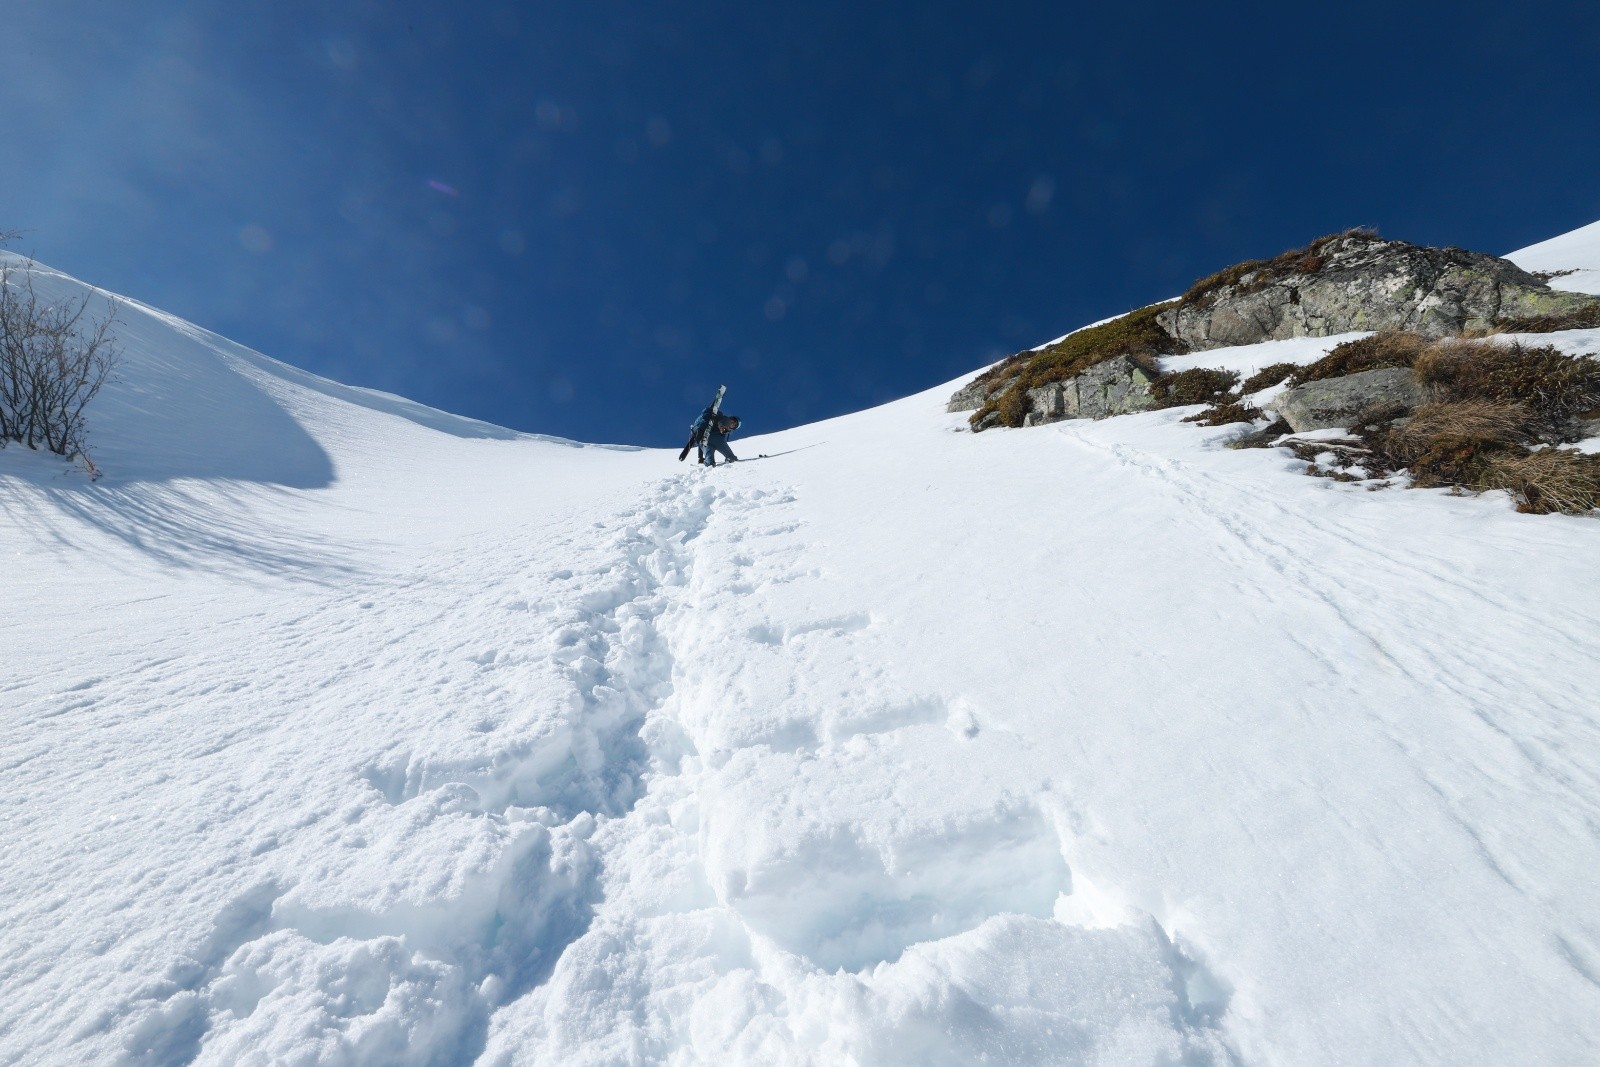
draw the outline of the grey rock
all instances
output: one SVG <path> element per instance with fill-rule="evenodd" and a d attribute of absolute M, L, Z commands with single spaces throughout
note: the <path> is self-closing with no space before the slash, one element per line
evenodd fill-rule
<path fill-rule="evenodd" d="M 1029 413 L 1024 425 L 1034 425 L 1058 421 L 1065 417 L 1066 403 L 1065 394 L 1070 383 L 1057 383 L 1048 384 L 1028 391 Z M 1077 397 L 1074 393 L 1074 404 Z"/>
<path fill-rule="evenodd" d="M 954 393 L 947 405 L 947 412 L 973 411 L 982 407 L 987 401 L 994 388 L 994 382 L 975 379 Z"/>
<path fill-rule="evenodd" d="M 1405 368 L 1383 368 L 1340 377 L 1313 382 L 1287 390 L 1277 396 L 1271 405 L 1296 433 L 1319 429 L 1351 426 L 1359 414 L 1370 408 L 1382 406 L 1412 410 L 1424 402 L 1423 393 L 1412 372 Z"/>
<path fill-rule="evenodd" d="M 1091 367 L 1073 379 L 1028 390 L 1030 410 L 1024 421 L 1025 426 L 1041 425 L 1072 418 L 1100 418 L 1152 409 L 1157 403 L 1151 389 L 1152 377 L 1144 368 L 1128 357 L 1117 357 Z"/>
<path fill-rule="evenodd" d="M 1152 375 L 1130 357 L 1120 356 L 1096 365 L 1074 378 L 1061 382 L 1047 384 L 1027 391 L 1029 410 L 1022 423 L 1026 427 L 1037 426 L 1072 418 L 1098 418 L 1152 409 L 1157 403 L 1151 389 Z M 993 413 L 976 426 L 976 430 L 987 429 L 999 422 L 998 414 Z"/>
<path fill-rule="evenodd" d="M 1293 431 L 1286 420 L 1279 418 L 1267 426 L 1241 434 L 1227 442 L 1227 447 L 1235 449 L 1262 448 L 1268 447 L 1277 439 Z"/>
<path fill-rule="evenodd" d="M 1072 413 L 1061 417 L 1099 418 L 1148 410 L 1158 405 L 1151 389 L 1152 376 L 1129 357 L 1119 356 L 1091 367 L 1069 383 L 1075 392 L 1076 402 L 1071 405 Z"/>
<path fill-rule="evenodd" d="M 1499 320 L 1562 313 L 1595 304 L 1594 297 L 1551 290 L 1541 280 L 1504 259 L 1454 248 L 1438 249 L 1358 235 L 1345 235 L 1315 248 L 1315 253 L 1296 266 L 1251 272 L 1198 298 L 1176 306 L 1157 317 L 1162 328 L 1193 351 L 1305 336 L 1323 336 L 1358 330 L 1409 329 L 1430 336 L 1454 335 L 1468 329 L 1491 326 Z"/>

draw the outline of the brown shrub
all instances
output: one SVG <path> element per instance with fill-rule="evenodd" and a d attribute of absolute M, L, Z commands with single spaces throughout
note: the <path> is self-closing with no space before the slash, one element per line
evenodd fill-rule
<path fill-rule="evenodd" d="M 974 381 L 1004 381 L 1016 375 L 1020 371 L 1024 358 L 1029 353 L 1018 353 L 1010 356 L 975 377 Z"/>
<path fill-rule="evenodd" d="M 995 403 L 995 409 L 1000 415 L 1001 424 L 1012 427 L 1021 427 L 1028 412 L 1028 398 L 1024 390 L 1014 386 L 1001 394 Z"/>
<path fill-rule="evenodd" d="M 975 429 L 991 413 L 999 412 L 1003 426 L 1020 427 L 1028 411 L 1027 391 L 1052 382 L 1067 380 L 1100 363 L 1121 356 L 1128 356 L 1141 365 L 1153 379 L 1160 375 L 1155 356 L 1182 352 L 1185 348 L 1156 322 L 1156 315 L 1170 307 L 1171 303 L 1143 308 L 1105 323 L 1078 331 L 1040 349 L 1016 354 L 986 374 L 989 379 L 1008 383 L 968 419 Z"/>
<path fill-rule="evenodd" d="M 1469 437 L 1440 436 L 1428 440 L 1425 447 L 1406 464 L 1409 468 L 1414 486 L 1420 488 L 1451 486 L 1479 490 L 1490 487 L 1487 478 L 1490 466 L 1504 451 L 1502 445 Z"/>
<path fill-rule="evenodd" d="M 1239 381 L 1239 375 L 1232 371 L 1204 368 L 1196 368 L 1161 376 L 1152 383 L 1151 390 L 1159 408 L 1164 408 L 1201 403 L 1213 403 L 1229 393 Z"/>
<path fill-rule="evenodd" d="M 1267 366 L 1244 380 L 1239 387 L 1240 394 L 1249 395 L 1279 384 L 1286 380 L 1298 369 L 1298 365 L 1291 363 L 1278 363 Z"/>
<path fill-rule="evenodd" d="M 1516 344 L 1454 340 L 1432 344 L 1414 364 L 1419 382 L 1436 395 L 1457 399 L 1474 399 L 1527 405 L 1533 416 L 1551 425 L 1600 405 L 1600 361 L 1567 355 L 1552 346 L 1529 348 Z"/>
<path fill-rule="evenodd" d="M 1236 399 L 1227 399 L 1226 402 L 1218 402 L 1193 415 L 1186 417 L 1183 421 L 1208 426 L 1218 426 L 1239 423 L 1250 423 L 1263 416 L 1261 410 L 1250 404 Z"/>
<path fill-rule="evenodd" d="M 1532 514 L 1562 513 L 1581 514 L 1600 507 L 1600 457 L 1562 449 L 1545 449 L 1518 455 L 1502 455 L 1490 459 L 1485 474 L 1486 486 L 1509 490 L 1517 502 L 1517 511 Z"/>
<path fill-rule="evenodd" d="M 1336 346 L 1323 358 L 1307 366 L 1295 368 L 1288 378 L 1289 384 L 1294 386 L 1380 368 L 1413 366 L 1429 344 L 1428 339 L 1414 333 L 1390 330 Z"/>
<path fill-rule="evenodd" d="M 1077 332 L 1037 351 L 1023 354 L 1024 374 L 1028 389 L 1074 377 L 1097 364 L 1121 355 L 1150 357 L 1181 352 L 1184 347 L 1156 322 L 1156 316 L 1171 305 L 1165 304 L 1140 309 L 1106 323 Z"/>
<path fill-rule="evenodd" d="M 1185 306 L 1209 304 L 1225 287 L 1236 286 L 1250 293 L 1297 275 L 1310 275 L 1321 269 L 1325 262 L 1324 251 L 1329 244 L 1344 239 L 1375 241 L 1381 240 L 1374 229 L 1361 227 L 1318 238 L 1305 247 L 1288 251 L 1270 259 L 1245 261 L 1226 268 L 1194 283 L 1180 300 Z"/>

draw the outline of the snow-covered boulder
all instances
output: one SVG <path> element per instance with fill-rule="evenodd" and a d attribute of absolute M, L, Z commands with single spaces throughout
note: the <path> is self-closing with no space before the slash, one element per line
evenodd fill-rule
<path fill-rule="evenodd" d="M 1412 371 L 1407 368 L 1382 368 L 1344 376 L 1311 382 L 1283 391 L 1272 405 L 1296 433 L 1335 427 L 1349 427 L 1362 411 L 1380 406 L 1413 409 L 1423 402 L 1423 395 Z"/>
<path fill-rule="evenodd" d="M 1269 260 L 1240 264 L 1199 283 L 1157 320 L 1172 337 L 1192 351 L 1305 336 L 1324 336 L 1356 330 L 1404 329 L 1442 337 L 1511 320 L 1569 313 L 1596 303 L 1592 297 L 1554 290 L 1509 260 L 1456 248 L 1429 248 L 1355 231 L 1315 241 L 1310 246 Z"/>

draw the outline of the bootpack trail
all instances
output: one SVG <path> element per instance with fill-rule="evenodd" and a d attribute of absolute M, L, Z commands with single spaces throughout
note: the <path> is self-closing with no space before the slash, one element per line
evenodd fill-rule
<path fill-rule="evenodd" d="M 13 449 L 0 452 L 0 540 L 8 549 L 0 804 L 0 1062 L 164 1064 L 1093 1063 L 1269 1064 L 1582 1062 L 1600 1055 L 1600 720 L 1593 697 L 1593 520 L 1516 515 L 1502 498 L 1390 491 L 1288 475 L 1283 454 L 1223 448 L 1231 430 L 1182 424 L 1183 409 L 975 436 L 943 408 L 949 386 L 822 424 L 742 440 L 755 457 L 710 475 L 673 465 L 672 453 L 533 438 L 314 378 L 135 304 L 123 382 L 99 409 L 100 483 Z M 177 426 L 203 400 L 233 417 Z"/>

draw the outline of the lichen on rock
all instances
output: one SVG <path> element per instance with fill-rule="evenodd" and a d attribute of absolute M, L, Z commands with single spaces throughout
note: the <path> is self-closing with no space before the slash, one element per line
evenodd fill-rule
<path fill-rule="evenodd" d="M 1328 428 L 1351 426 L 1362 412 L 1380 407 L 1410 412 L 1423 402 L 1423 394 L 1412 370 L 1405 368 L 1379 368 L 1339 377 L 1310 382 L 1284 391 L 1273 402 L 1272 406 L 1296 433 Z"/>
<path fill-rule="evenodd" d="M 1321 239 L 1301 251 L 1226 272 L 1200 282 L 1157 320 L 1166 331 L 1195 351 L 1306 336 L 1324 336 L 1358 330 L 1406 329 L 1430 337 L 1454 336 L 1470 330 L 1493 328 L 1505 321 L 1563 314 L 1597 303 L 1593 297 L 1551 290 L 1543 281 L 1507 260 L 1458 248 L 1430 248 L 1355 231 Z"/>

